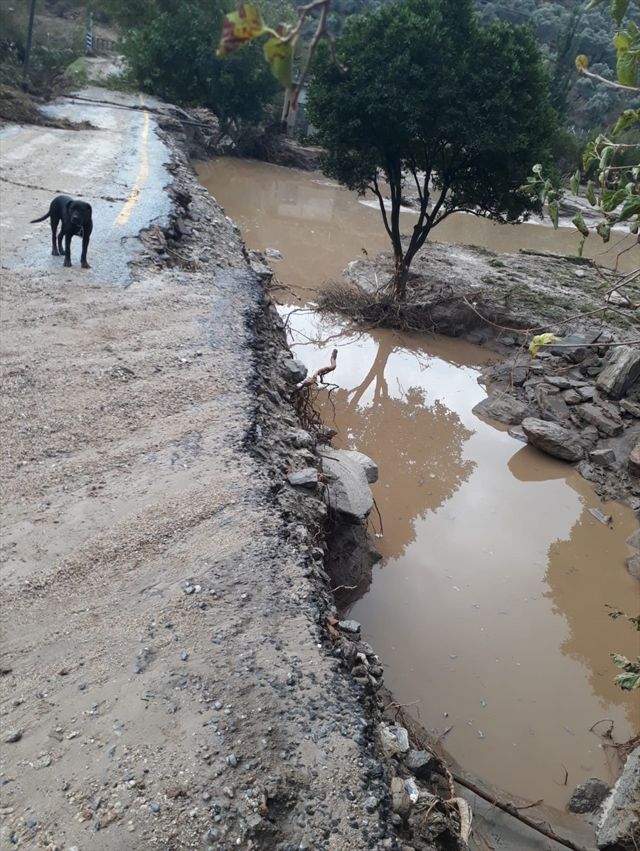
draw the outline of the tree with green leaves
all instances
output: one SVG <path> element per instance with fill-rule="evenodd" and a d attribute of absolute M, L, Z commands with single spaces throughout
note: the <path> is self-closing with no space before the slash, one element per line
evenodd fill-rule
<path fill-rule="evenodd" d="M 630 9 L 629 0 L 610 0 L 610 14 L 616 29 L 613 41 L 616 53 L 616 80 L 610 79 L 596 72 L 586 55 L 577 55 L 575 62 L 577 70 L 583 78 L 624 95 L 635 103 L 622 111 L 610 132 L 600 134 L 586 145 L 582 158 L 582 169 L 576 170 L 569 183 L 574 195 L 578 195 L 581 183 L 586 179 L 586 199 L 602 216 L 595 226 L 595 233 L 606 243 L 610 241 L 613 227 L 625 224 L 640 243 L 640 144 L 637 139 L 640 128 L 640 109 L 637 104 L 640 93 L 640 26 L 626 17 Z M 534 165 L 525 187 L 543 203 L 547 203 L 549 215 L 555 228 L 559 223 L 559 206 L 563 196 L 563 189 L 555 180 L 545 175 L 542 164 Z M 591 231 L 580 211 L 571 220 L 582 236 L 581 250 Z M 636 269 L 607 291 L 608 295 L 640 277 L 640 269 Z M 590 0 L 586 7 L 587 11 L 602 4 L 604 0 Z"/>
<path fill-rule="evenodd" d="M 279 87 L 264 60 L 259 45 L 250 45 L 243 51 L 225 60 L 216 57 L 216 46 L 224 15 L 233 8 L 233 3 L 226 0 L 111 0 L 104 0 L 104 9 L 122 29 L 121 48 L 131 76 L 142 89 L 174 102 L 208 107 L 219 118 L 222 132 L 237 136 L 245 125 L 258 125 Z"/>
<path fill-rule="evenodd" d="M 462 211 L 512 223 L 541 208 L 538 201 L 520 190 L 534 151 L 541 161 L 547 161 L 549 140 L 555 127 L 555 116 L 549 104 L 547 80 L 536 44 L 527 29 L 496 23 L 482 28 L 473 14 L 471 0 L 401 0 L 364 16 L 350 18 L 336 43 L 337 57 L 346 72 L 336 65 L 327 49 L 319 52 L 309 90 L 308 112 L 320 144 L 325 148 L 324 173 L 362 194 L 369 190 L 377 197 L 396 262 L 391 294 L 398 301 L 405 297 L 409 268 L 416 253 L 423 247 L 432 230 L 451 214 Z M 419 200 L 419 217 L 407 241 L 402 239 L 400 217 L 403 192 L 407 179 L 415 185 Z M 384 196 L 386 182 L 390 196 L 389 209 Z"/>

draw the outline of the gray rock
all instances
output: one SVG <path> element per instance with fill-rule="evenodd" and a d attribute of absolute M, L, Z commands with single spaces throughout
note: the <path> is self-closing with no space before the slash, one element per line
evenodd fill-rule
<path fill-rule="evenodd" d="M 568 421 L 569 415 L 569 409 L 564 399 L 559 395 L 558 388 L 545 383 L 541 383 L 536 388 L 535 394 L 536 402 L 540 410 L 540 415 L 542 419 L 560 422 Z"/>
<path fill-rule="evenodd" d="M 621 422 L 595 404 L 587 403 L 576 407 L 575 406 L 574 410 L 581 421 L 596 427 L 601 434 L 610 437 L 616 436 L 622 432 L 623 426 Z"/>
<path fill-rule="evenodd" d="M 619 404 L 620 408 L 625 412 L 636 419 L 640 419 L 640 404 L 639 404 L 628 399 L 620 399 Z"/>
<path fill-rule="evenodd" d="M 273 276 L 273 270 L 258 256 L 253 251 L 250 255 L 249 263 L 252 270 L 262 282 L 267 283 L 270 281 Z"/>
<path fill-rule="evenodd" d="M 527 366 L 514 366 L 512 372 L 512 378 L 514 386 L 522 386 L 526 380 L 528 375 L 528 371 L 529 371 Z"/>
<path fill-rule="evenodd" d="M 550 455 L 571 462 L 581 460 L 585 453 L 584 447 L 577 433 L 555 423 L 535 418 L 526 418 L 522 423 L 523 430 L 530 444 Z"/>
<path fill-rule="evenodd" d="M 570 379 L 564 376 L 550 376 L 545 376 L 545 382 L 549 384 L 558 388 L 564 390 L 574 387 L 574 382 Z"/>
<path fill-rule="evenodd" d="M 266 256 L 270 259 L 275 260 L 282 260 L 283 256 L 281 252 L 277 249 L 273 248 L 267 248 L 265 252 Z"/>
<path fill-rule="evenodd" d="M 365 801 L 365 807 L 368 813 L 374 813 L 378 806 L 378 801 L 376 797 L 370 795 Z"/>
<path fill-rule="evenodd" d="M 399 725 L 390 725 L 380 724 L 379 729 L 380 739 L 383 751 L 390 756 L 407 753 L 410 747 L 409 742 L 408 733 L 406 729 Z"/>
<path fill-rule="evenodd" d="M 527 438 L 522 429 L 521 425 L 517 425 L 508 430 L 508 434 L 513 438 L 522 442 L 527 443 Z"/>
<path fill-rule="evenodd" d="M 15 729 L 13 730 L 8 730 L 3 737 L 3 741 L 6 743 L 13 743 L 17 742 L 21 740 L 23 736 L 23 730 L 19 729 Z"/>
<path fill-rule="evenodd" d="M 605 799 L 611 791 L 609 786 L 601 780 L 597 778 L 591 778 L 586 781 L 578 785 L 574 790 L 568 805 L 569 811 L 582 814 L 587 813 L 593 813 L 599 809 Z"/>
<path fill-rule="evenodd" d="M 576 334 L 572 334 L 560 339 L 555 343 L 545 348 L 549 352 L 573 363 L 579 363 L 586 359 L 594 350 L 588 344 L 594 342 L 600 335 L 600 331 L 582 335 Z"/>
<path fill-rule="evenodd" d="M 317 485 L 318 479 L 318 472 L 315 468 L 309 467 L 288 474 L 287 479 L 291 485 L 301 487 L 313 488 Z"/>
<path fill-rule="evenodd" d="M 600 449 L 596 449 L 589 452 L 589 460 L 598 466 L 601 466 L 606 468 L 615 465 L 616 459 L 615 451 L 610 448 L 602 448 Z"/>
<path fill-rule="evenodd" d="M 365 472 L 360 463 L 352 458 L 349 452 L 342 450 L 331 450 L 331 454 L 323 455 L 323 462 L 322 469 L 327 481 L 330 507 L 357 522 L 362 522 L 367 516 L 373 507 L 373 498 Z"/>
<path fill-rule="evenodd" d="M 473 408 L 473 413 L 479 416 L 490 418 L 509 425 L 515 425 L 521 423 L 527 414 L 528 407 L 525 403 L 506 393 L 497 392 L 493 392 Z"/>
<path fill-rule="evenodd" d="M 640 550 L 640 529 L 630 535 L 626 540 L 627 545 L 636 549 Z"/>
<path fill-rule="evenodd" d="M 391 800 L 391 804 L 393 811 L 402 817 L 406 817 L 409 813 L 411 809 L 411 801 L 403 780 L 398 777 L 393 777 L 390 786 Z"/>
<path fill-rule="evenodd" d="M 583 401 L 592 401 L 595 393 L 595 389 L 593 385 L 587 385 L 580 387 L 576 388 L 577 393 L 578 393 Z"/>
<path fill-rule="evenodd" d="M 339 628 L 345 632 L 351 633 L 355 634 L 360 633 L 361 629 L 360 623 L 354 620 L 342 620 L 338 622 Z"/>
<path fill-rule="evenodd" d="M 292 429 L 287 432 L 287 439 L 291 442 L 293 446 L 300 449 L 303 448 L 312 448 L 316 442 L 310 433 L 303 429 Z"/>
<path fill-rule="evenodd" d="M 605 367 L 597 378 L 596 385 L 611 397 L 619 400 L 625 393 L 640 377 L 640 347 L 620 346 L 613 350 Z"/>
<path fill-rule="evenodd" d="M 308 371 L 305 365 L 299 360 L 292 358 L 286 358 L 283 363 L 284 368 L 287 381 L 296 384 L 302 381 L 307 377 Z"/>
<path fill-rule="evenodd" d="M 582 397 L 578 391 L 574 389 L 568 389 L 562 393 L 562 397 L 567 405 L 574 405 L 579 404 L 583 401 Z"/>
<path fill-rule="evenodd" d="M 433 771 L 437 764 L 437 760 L 429 752 L 422 750 L 410 750 L 405 759 L 405 765 L 412 774 L 419 779 L 429 780 Z"/>
<path fill-rule="evenodd" d="M 363 453 L 355 450 L 340 450 L 329 447 L 324 447 L 319 450 L 319 454 L 324 458 L 330 458 L 338 461 L 342 458 L 347 458 L 352 460 L 360 465 L 365 473 L 368 483 L 375 483 L 379 477 L 379 470 L 377 464 L 369 457 Z"/>
<path fill-rule="evenodd" d="M 640 844 L 640 747 L 637 747 L 628 757 L 621 776 L 615 785 L 609 798 L 604 802 L 602 818 L 596 836 L 598 849 L 637 849 Z"/>
<path fill-rule="evenodd" d="M 640 439 L 637 439 L 631 451 L 627 463 L 628 469 L 631 475 L 640 478 Z"/>
<path fill-rule="evenodd" d="M 157 813 L 160 812 L 160 805 L 157 801 L 152 801 L 150 805 L 150 808 L 153 813 Z"/>

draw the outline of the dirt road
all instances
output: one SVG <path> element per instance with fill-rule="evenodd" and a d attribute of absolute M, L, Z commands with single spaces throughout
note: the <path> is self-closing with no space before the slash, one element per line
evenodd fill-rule
<path fill-rule="evenodd" d="M 96 125 L 89 131 L 7 126 L 1 133 L 3 170 L 2 235 L 2 656 L 0 847 L 91 851 L 211 848 L 396 848 L 397 840 L 386 835 L 382 770 L 374 757 L 358 697 L 324 646 L 322 601 L 312 583 L 321 557 L 294 509 L 286 519 L 275 498 L 290 467 L 303 466 L 305 452 L 288 446 L 285 433 L 295 422 L 276 402 L 284 392 L 281 339 L 269 323 L 261 286 L 246 265 L 238 232 L 157 132 L 153 114 L 83 102 L 80 107 L 63 101 L 55 112 Z M 79 246 L 73 245 L 71 270 L 49 254 L 48 223 L 29 225 L 59 190 L 92 202 L 95 224 L 87 272 L 79 268 Z M 168 221 L 170 180 L 190 198 L 188 228 L 172 268 L 159 231 L 141 243 L 139 230 Z M 137 99 L 91 90 L 82 96 L 136 105 Z M 322 507 L 311 499 L 304 510 L 317 518 Z M 254 440 L 263 464 L 246 448 Z"/>

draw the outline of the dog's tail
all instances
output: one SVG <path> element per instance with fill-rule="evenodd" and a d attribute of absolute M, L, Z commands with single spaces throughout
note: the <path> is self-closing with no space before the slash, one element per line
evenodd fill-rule
<path fill-rule="evenodd" d="M 45 220 L 50 217 L 51 213 L 50 211 L 41 217 L 31 221 L 30 223 L 36 223 L 41 222 Z"/>

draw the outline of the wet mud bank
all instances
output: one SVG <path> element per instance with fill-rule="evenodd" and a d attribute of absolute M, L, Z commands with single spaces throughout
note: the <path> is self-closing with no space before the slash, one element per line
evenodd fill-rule
<path fill-rule="evenodd" d="M 510 426 L 512 436 L 576 466 L 603 499 L 623 499 L 637 511 L 640 507 L 640 286 L 634 281 L 616 291 L 613 286 L 624 278 L 609 273 L 608 288 L 601 272 L 580 258 L 546 256 L 532 252 L 499 255 L 485 248 L 431 243 L 415 260 L 409 282 L 405 304 L 393 305 L 385 291 L 393 270 L 388 255 L 351 262 L 345 274 L 351 288 L 339 285 L 323 294 L 324 307 L 342 310 L 362 323 L 443 334 L 487 346 L 502 358 L 483 372 L 482 379 L 489 389 L 489 397 L 478 405 L 476 413 Z M 549 333 L 556 337 L 554 344 L 542 345 L 534 357 L 527 348 L 535 335 Z M 640 577 L 637 555 L 630 568 Z M 640 246 L 632 249 L 640 261 Z"/>

